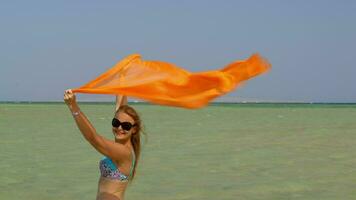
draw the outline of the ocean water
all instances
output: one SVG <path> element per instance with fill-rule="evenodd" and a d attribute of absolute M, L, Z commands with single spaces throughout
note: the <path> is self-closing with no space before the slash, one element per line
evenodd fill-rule
<path fill-rule="evenodd" d="M 211 199 L 262 199 L 356 199 L 356 105 L 352 104 L 215 104 L 199 110 L 190 110 L 142 104 L 133 104 L 140 114 L 144 123 L 143 149 L 135 180 L 131 183 L 126 194 L 126 200 L 138 199 L 142 200 Z M 60 103 L 1 103 L 0 111 L 0 199 L 60 199 L 64 200 L 77 199 L 95 199 L 99 174 L 98 162 L 101 157 L 82 137 L 65 105 Z M 99 104 L 81 103 L 81 108 L 100 134 L 112 140 L 111 123 L 114 107 L 111 103 Z"/>

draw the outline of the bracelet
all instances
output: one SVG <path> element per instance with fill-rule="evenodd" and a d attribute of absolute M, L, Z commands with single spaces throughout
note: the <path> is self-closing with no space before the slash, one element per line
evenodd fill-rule
<path fill-rule="evenodd" d="M 72 112 L 72 115 L 75 117 L 79 115 L 80 113 L 80 111 L 75 111 L 77 112 Z"/>

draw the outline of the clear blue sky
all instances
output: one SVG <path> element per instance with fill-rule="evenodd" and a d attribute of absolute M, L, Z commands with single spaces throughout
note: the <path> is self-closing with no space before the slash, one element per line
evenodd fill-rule
<path fill-rule="evenodd" d="M 122 58 L 133 53 L 141 53 L 144 59 L 168 61 L 191 71 L 199 71 L 219 68 L 236 59 L 244 59 L 255 52 L 259 52 L 271 62 L 273 67 L 270 73 L 257 77 L 227 96 L 248 99 L 274 101 L 337 102 L 356 102 L 356 0 L 311 0 L 289 1 L 276 0 L 262 1 L 217 1 L 201 0 L 153 1 L 109 1 L 76 0 L 48 1 L 0 1 L 0 101 L 62 101 L 63 91 L 67 88 L 78 87 L 105 71 Z M 97 97 L 80 95 L 84 100 Z"/>

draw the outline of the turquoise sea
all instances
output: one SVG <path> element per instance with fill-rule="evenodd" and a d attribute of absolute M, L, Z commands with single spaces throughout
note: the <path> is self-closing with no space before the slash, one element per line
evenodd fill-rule
<path fill-rule="evenodd" d="M 145 132 L 142 156 L 138 164 L 137 175 L 126 193 L 126 200 L 190 200 L 204 199 L 235 200 L 239 199 L 248 200 L 275 200 L 296 199 L 301 200 L 332 199 L 349 200 L 356 199 L 356 104 L 213 104 L 200 110 L 191 110 L 138 103 L 133 105 L 139 112 L 144 122 Z M 0 199 L 21 199 L 38 200 L 59 199 L 64 200 L 95 199 L 99 174 L 98 162 L 101 157 L 83 138 L 76 126 L 69 111 L 63 103 L 0 103 Z M 113 116 L 114 103 L 80 103 L 81 108 L 96 128 L 98 132 L 108 138 L 112 138 L 110 121 Z"/>

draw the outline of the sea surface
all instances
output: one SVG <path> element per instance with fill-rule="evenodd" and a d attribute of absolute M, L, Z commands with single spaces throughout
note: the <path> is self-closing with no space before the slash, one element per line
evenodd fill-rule
<path fill-rule="evenodd" d="M 312 104 L 270 103 L 266 104 L 242 103 L 238 104 L 228 103 L 213 104 L 202 109 L 195 110 L 158 106 L 141 103 L 133 103 L 144 123 L 142 154 L 138 164 L 137 175 L 126 193 L 126 200 L 170 200 L 185 199 L 230 200 L 243 199 L 259 200 L 298 199 L 302 200 L 329 199 L 356 199 L 356 104 Z M 98 163 L 102 156 L 83 138 L 66 106 L 62 103 L 6 103 L 0 103 L 0 199 L 23 199 L 38 200 L 59 199 L 63 200 L 86 199 L 95 199 L 99 174 Z M 113 139 L 111 132 L 111 123 L 114 107 L 113 103 L 80 103 L 81 108 L 99 133 L 109 139 Z"/>

